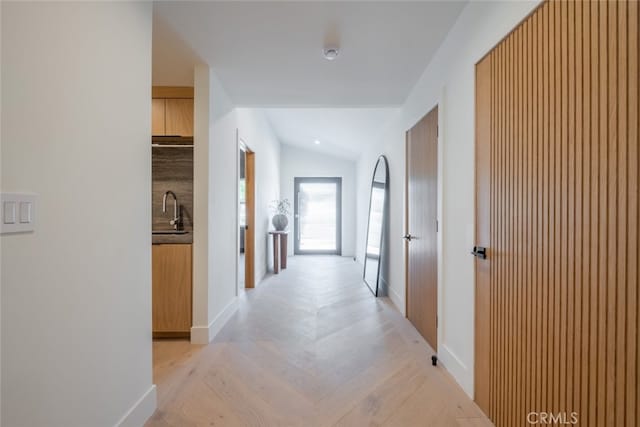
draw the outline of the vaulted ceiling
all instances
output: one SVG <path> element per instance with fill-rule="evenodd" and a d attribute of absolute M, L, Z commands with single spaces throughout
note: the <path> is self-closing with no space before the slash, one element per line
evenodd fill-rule
<path fill-rule="evenodd" d="M 287 1 L 283 2 L 257 1 L 207 2 L 163 1 L 154 3 L 153 55 L 154 67 L 154 84 L 191 83 L 193 63 L 204 62 L 213 68 L 235 104 L 242 106 L 296 107 L 301 106 L 342 107 L 399 105 L 403 103 L 464 6 L 466 2 L 450 1 L 387 2 Z M 326 44 L 339 46 L 340 54 L 335 61 L 327 61 L 321 52 Z"/>
<path fill-rule="evenodd" d="M 354 159 L 376 138 L 384 126 L 394 117 L 430 61 L 467 1 L 258 1 L 202 2 L 180 1 L 154 2 L 153 49 L 153 85 L 193 85 L 193 66 L 198 63 L 207 64 L 213 69 L 235 105 L 264 108 L 277 135 L 283 143 Z M 324 46 L 339 46 L 338 58 L 329 62 L 323 56 Z"/>
<path fill-rule="evenodd" d="M 366 149 L 366 145 L 376 141 L 385 127 L 398 113 L 398 108 L 274 108 L 265 110 L 268 118 L 282 143 L 354 160 Z"/>

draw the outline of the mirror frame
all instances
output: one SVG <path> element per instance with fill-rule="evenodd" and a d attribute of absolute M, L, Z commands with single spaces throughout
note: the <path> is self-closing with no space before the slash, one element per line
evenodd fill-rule
<path fill-rule="evenodd" d="M 363 280 L 372 293 L 377 297 L 379 289 L 381 267 L 384 253 L 383 245 L 386 234 L 386 230 L 388 218 L 389 188 L 389 171 L 388 160 L 385 155 L 380 155 L 377 160 L 373 172 L 371 181 L 369 207 L 368 212 L 368 219 L 367 230 L 365 238 L 364 253 L 364 257 Z M 371 224 L 371 208 L 373 192 L 373 185 L 375 180 L 376 172 L 380 166 L 384 166 L 384 171 L 386 178 L 384 186 L 384 203 L 383 208 L 382 229 L 380 235 L 380 253 L 378 261 L 375 284 L 371 284 L 367 282 L 366 274 L 367 268 L 367 249 Z"/>

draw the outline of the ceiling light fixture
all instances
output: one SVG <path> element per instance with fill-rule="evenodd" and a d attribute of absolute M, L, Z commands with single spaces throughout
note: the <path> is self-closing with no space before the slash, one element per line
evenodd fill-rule
<path fill-rule="evenodd" d="M 334 60 L 338 57 L 339 51 L 338 47 L 325 47 L 323 50 L 323 54 L 325 58 L 326 59 L 330 61 Z"/>
<path fill-rule="evenodd" d="M 320 141 L 316 139 L 315 141 L 314 139 L 314 143 L 317 145 L 321 144 L 320 143 Z"/>

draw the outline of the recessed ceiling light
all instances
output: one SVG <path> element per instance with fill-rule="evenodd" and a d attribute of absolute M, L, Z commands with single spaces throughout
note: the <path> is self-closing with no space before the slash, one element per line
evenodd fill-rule
<path fill-rule="evenodd" d="M 320 141 L 316 139 L 315 141 L 314 139 L 314 143 L 317 145 L 321 144 L 320 143 Z"/>
<path fill-rule="evenodd" d="M 326 60 L 332 61 L 337 58 L 337 57 L 339 53 L 339 49 L 336 47 L 326 47 L 323 49 L 323 53 Z"/>

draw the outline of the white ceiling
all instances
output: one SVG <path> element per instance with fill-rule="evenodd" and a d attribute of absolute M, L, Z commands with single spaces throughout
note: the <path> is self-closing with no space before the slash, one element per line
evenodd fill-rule
<path fill-rule="evenodd" d="M 354 160 L 365 150 L 367 144 L 377 141 L 381 132 L 399 111 L 399 108 L 270 108 L 264 110 L 274 130 L 282 143 Z M 319 140 L 320 144 L 316 145 L 314 140 Z"/>
<path fill-rule="evenodd" d="M 386 106 L 402 104 L 466 3 L 460 1 L 384 2 L 313 2 L 309 1 L 283 2 L 260 1 L 256 2 L 195 2 L 173 1 L 154 3 L 153 58 L 154 84 L 192 84 L 193 63 L 204 62 L 214 69 L 233 102 L 240 106 L 298 107 L 305 106 L 338 107 Z M 331 62 L 322 57 L 324 42 L 341 46 L 339 58 Z"/>

